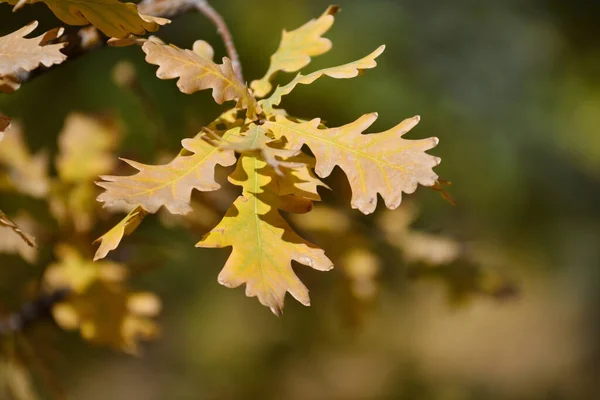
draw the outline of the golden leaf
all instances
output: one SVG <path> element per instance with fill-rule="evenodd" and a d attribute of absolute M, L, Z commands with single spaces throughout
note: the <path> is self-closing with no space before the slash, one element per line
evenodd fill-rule
<path fill-rule="evenodd" d="M 121 221 L 105 234 L 96 240 L 94 244 L 99 242 L 100 245 L 94 257 L 94 261 L 104 258 L 111 251 L 117 248 L 123 237 L 132 233 L 136 229 L 147 214 L 142 208 L 138 206 L 133 210 Z"/>
<path fill-rule="evenodd" d="M 83 337 L 93 343 L 105 344 L 135 355 L 138 351 L 137 339 L 152 339 L 158 334 L 158 326 L 149 318 L 157 315 L 160 311 L 160 301 L 156 295 L 146 292 L 129 292 L 122 282 L 128 274 L 122 265 L 105 261 L 93 262 L 84 258 L 72 247 L 60 244 L 57 248 L 58 261 L 47 268 L 44 277 L 44 285 L 50 290 L 69 288 L 72 294 L 63 302 L 57 304 L 51 309 L 56 322 L 65 330 L 79 329 Z"/>
<path fill-rule="evenodd" d="M 48 67 L 62 62 L 68 57 L 59 51 L 64 47 L 66 43 L 43 45 L 47 39 L 45 34 L 34 38 L 24 38 L 38 27 L 38 21 L 34 21 L 18 30 L 0 38 L 0 72 L 0 76 L 8 76 L 18 74 L 21 70 L 30 71 L 36 68 L 41 64 Z"/>
<path fill-rule="evenodd" d="M 291 269 L 292 260 L 321 271 L 327 271 L 333 267 L 332 263 L 325 255 L 323 250 L 317 248 L 297 235 L 279 213 L 277 208 L 295 212 L 304 206 L 304 212 L 312 209 L 312 202 L 295 196 L 279 197 L 275 171 L 261 158 L 250 156 L 242 156 L 235 171 L 230 177 L 230 182 L 243 187 L 242 195 L 238 197 L 221 222 L 201 239 L 196 246 L 214 248 L 232 246 L 233 250 L 218 278 L 219 283 L 228 287 L 236 287 L 246 283 L 246 296 L 256 296 L 261 303 L 270 308 L 277 316 L 282 312 L 286 291 L 304 305 L 310 305 L 308 290 Z"/>
<path fill-rule="evenodd" d="M 298 154 L 300 150 L 294 150 L 286 149 L 284 143 L 275 143 L 271 134 L 261 126 L 251 122 L 244 133 L 240 131 L 238 135 L 232 135 L 229 141 L 216 137 L 219 148 L 233 150 L 241 154 L 256 153 L 260 153 L 261 157 L 280 175 L 282 174 L 281 167 L 291 168 L 300 166 L 300 164 L 289 161 L 289 158 Z"/>
<path fill-rule="evenodd" d="M 161 206 L 165 206 L 171 213 L 180 214 L 185 214 L 191 211 L 190 202 L 191 193 L 195 189 L 202 191 L 210 191 L 218 189 L 220 185 L 214 180 L 214 170 L 216 165 L 229 166 L 236 162 L 234 152 L 230 150 L 222 150 L 205 140 L 201 136 L 193 139 L 183 139 L 182 144 L 187 153 L 178 155 L 168 164 L 155 166 L 143 164 L 128 160 L 123 160 L 140 171 L 136 174 L 131 176 L 101 176 L 104 181 L 96 183 L 107 190 L 98 197 L 98 201 L 103 202 L 109 207 L 136 206 L 140 206 L 149 213 L 156 213 Z"/>
<path fill-rule="evenodd" d="M 279 195 L 293 195 L 312 200 L 322 200 L 317 189 L 320 186 L 330 189 L 327 185 L 320 180 L 314 173 L 315 161 L 314 157 L 308 155 L 301 153 L 286 160 L 289 162 L 296 163 L 300 165 L 290 168 L 284 178 L 279 177 Z"/>
<path fill-rule="evenodd" d="M 388 208 L 395 209 L 400 205 L 403 193 L 413 193 L 418 185 L 433 186 L 438 177 L 431 169 L 440 163 L 440 159 L 424 153 L 438 144 L 437 137 L 413 141 L 401 138 L 420 121 L 418 116 L 405 120 L 390 130 L 381 133 L 365 135 L 361 134 L 377 119 L 377 113 L 364 115 L 356 121 L 337 128 L 319 129 L 320 120 L 316 119 L 306 122 L 296 123 L 282 116 L 277 116 L 275 121 L 266 121 L 264 126 L 272 131 L 276 137 L 286 137 L 292 147 L 299 148 L 306 143 L 317 159 L 315 170 L 318 176 L 322 178 L 328 176 L 337 164 L 347 175 L 352 191 L 352 207 L 358 209 L 365 214 L 370 214 L 376 209 L 377 193 L 381 194 Z"/>
<path fill-rule="evenodd" d="M 153 32 L 158 30 L 159 26 L 171 22 L 165 19 L 152 18 L 142 15 L 138 12 L 137 7 L 134 3 L 123 3 L 117 0 L 28 0 L 29 4 L 41 2 L 46 4 L 56 16 L 66 24 L 78 26 L 92 24 L 106 35 L 110 37 L 116 37 L 121 38 L 131 34 L 143 34 L 147 31 Z M 0 0 L 0 3 L 8 3 L 15 6 L 20 0 Z"/>
<path fill-rule="evenodd" d="M 273 107 L 279 105 L 282 97 L 292 92 L 295 87 L 299 84 L 309 85 L 324 75 L 338 79 L 345 79 L 357 77 L 366 69 L 371 69 L 377 66 L 375 59 L 382 54 L 385 49 L 384 44 L 370 54 L 358 60 L 339 66 L 331 67 L 316 71 L 307 75 L 298 74 L 294 79 L 284 86 L 278 86 L 269 98 L 260 101 L 259 104 L 266 110 L 272 111 Z"/>
<path fill-rule="evenodd" d="M 258 104 L 244 83 L 237 78 L 232 67 L 231 60 L 224 56 L 222 64 L 217 64 L 192 50 L 181 49 L 173 45 L 166 45 L 147 40 L 142 46 L 142 50 L 146 53 L 146 62 L 159 66 L 156 75 L 161 79 L 171 79 L 178 78 L 177 85 L 183 93 L 190 94 L 200 90 L 212 88 L 212 96 L 217 103 L 221 104 L 226 101 L 234 100 L 238 103 L 235 107 L 247 109 L 249 118 L 254 118 L 260 111 Z"/>
<path fill-rule="evenodd" d="M 48 176 L 48 158 L 46 154 L 42 152 L 32 156 L 24 143 L 19 125 L 13 122 L 10 130 L 5 133 L 5 137 L 0 144 L 0 166 L 3 166 L 6 174 L 5 181 L 8 186 L 6 189 L 13 189 L 21 193 L 40 198 L 45 196 L 48 192 L 50 186 L 50 182 Z"/>
<path fill-rule="evenodd" d="M 270 80 L 278 71 L 291 72 L 297 71 L 309 64 L 312 56 L 317 56 L 325 53 L 331 49 L 332 45 L 330 40 L 322 37 L 331 27 L 334 21 L 334 15 L 339 11 L 339 7 L 335 6 L 331 6 L 317 19 L 313 19 L 295 30 L 288 32 L 283 30 L 281 41 L 277 50 L 271 57 L 270 65 L 264 77 L 251 83 L 251 87 L 257 97 L 264 97 L 271 91 L 272 87 Z"/>
<path fill-rule="evenodd" d="M 60 51 L 67 43 L 53 44 L 47 44 L 48 41 L 54 39 L 57 34 L 62 33 L 62 30 L 54 30 L 40 36 L 28 39 L 26 36 L 35 30 L 38 25 L 36 20 L 14 32 L 0 38 L 0 91 L 8 93 L 12 93 L 19 88 L 22 75 L 37 68 L 41 65 L 48 67 L 61 63 L 68 57 Z"/>

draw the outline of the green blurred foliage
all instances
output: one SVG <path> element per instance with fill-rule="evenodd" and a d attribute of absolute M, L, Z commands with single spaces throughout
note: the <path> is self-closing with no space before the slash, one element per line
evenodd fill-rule
<path fill-rule="evenodd" d="M 459 204 L 452 208 L 434 192 L 421 189 L 414 197 L 422 209 L 416 227 L 474 243 L 480 263 L 498 268 L 521 283 L 521 296 L 506 303 L 479 296 L 457 308 L 447 302 L 448 292 L 438 280 L 415 280 L 397 253 L 375 246 L 384 261 L 380 272 L 380 295 L 359 328 L 343 324 L 343 277 L 339 269 L 323 275 L 303 268 L 296 271 L 311 290 L 312 307 L 306 309 L 289 300 L 284 315 L 278 320 L 256 302 L 245 298 L 242 289 L 228 290 L 218 285 L 215 278 L 228 252 L 193 248 L 201 233 L 164 225 L 151 216 L 116 255 L 138 273 L 134 286 L 159 293 L 164 303 L 162 339 L 147 346 L 140 360 L 83 344 L 78 336 L 39 326 L 28 334 L 40 357 L 76 399 L 443 399 L 592 399 L 599 393 L 600 353 L 597 339 L 600 328 L 600 82 L 599 4 L 591 0 L 507 0 L 501 1 L 341 0 L 342 11 L 328 37 L 335 43 L 331 52 L 314 60 L 309 70 L 357 59 L 383 43 L 388 46 L 376 69 L 353 81 L 321 80 L 286 97 L 282 106 L 296 116 L 321 117 L 333 125 L 347 123 L 365 112 L 378 111 L 380 118 L 372 130 L 387 129 L 402 119 L 417 114 L 423 118 L 410 137 L 440 137 L 440 145 L 431 152 L 444 160 L 436 172 L 455 183 L 450 190 Z M 193 135 L 220 113 L 207 92 L 184 96 L 171 81 L 157 80 L 154 66 L 146 65 L 140 48 L 105 48 L 60 66 L 26 84 L 13 95 L 0 95 L 0 111 L 21 121 L 30 147 L 56 152 L 56 138 L 68 113 L 75 111 L 116 116 L 125 130 L 119 156 L 150 163 L 178 151 L 180 140 Z M 213 3 L 228 22 L 240 54 L 246 81 L 262 76 L 283 28 L 292 29 L 320 14 L 327 5 L 321 1 L 232 0 Z M 0 256 L 0 301 L 4 309 L 15 309 L 26 296 L 23 286 L 53 259 L 48 250 L 33 267 L 12 256 Z M 157 33 L 163 40 L 188 48 L 198 38 L 214 45 L 218 58 L 225 52 L 214 27 L 199 14 L 182 15 Z M 40 30 L 61 25 L 42 4 L 30 5 L 13 15 L 6 4 L 0 6 L 0 36 L 36 18 L 41 21 Z M 324 194 L 325 201 L 347 210 L 367 236 L 376 230 L 374 220 L 349 210 L 348 189 L 338 170 L 327 182 L 335 191 Z M 121 60 L 132 61 L 147 100 L 112 83 L 112 68 Z M 38 202 L 18 203 L 3 195 L 0 206 L 8 212 L 24 207 L 43 220 Z M 148 100 L 156 111 L 148 112 Z"/>

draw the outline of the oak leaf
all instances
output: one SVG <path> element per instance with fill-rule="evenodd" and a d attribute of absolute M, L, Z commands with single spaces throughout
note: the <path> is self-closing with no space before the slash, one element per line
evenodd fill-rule
<path fill-rule="evenodd" d="M 335 6 L 331 6 L 317 19 L 313 19 L 295 30 L 288 32 L 283 30 L 281 41 L 277 50 L 271 57 L 271 61 L 268 69 L 264 77 L 251 83 L 251 87 L 257 97 L 264 97 L 271 91 L 272 87 L 270 80 L 278 71 L 291 72 L 297 71 L 309 64 L 312 56 L 317 56 L 325 53 L 331 49 L 332 45 L 330 40 L 322 37 L 331 27 L 334 21 L 334 15 L 339 11 L 339 7 Z"/>
<path fill-rule="evenodd" d="M 370 214 L 375 210 L 377 202 L 377 193 L 381 194 L 387 207 L 393 210 L 400 205 L 403 193 L 413 193 L 418 185 L 433 186 L 438 177 L 432 170 L 441 160 L 424 152 L 438 145 L 438 139 L 407 140 L 401 137 L 419 122 L 418 116 L 405 120 L 390 130 L 381 133 L 364 135 L 363 132 L 377 119 L 377 113 L 364 115 L 354 122 L 337 128 L 320 129 L 320 119 L 297 123 L 278 115 L 275 121 L 267 121 L 264 125 L 274 133 L 276 137 L 286 137 L 292 146 L 298 148 L 306 143 L 317 159 L 315 170 L 318 176 L 323 178 L 328 176 L 337 164 L 347 175 L 352 191 L 351 206 L 366 214 Z"/>
<path fill-rule="evenodd" d="M 278 86 L 269 98 L 261 100 L 259 104 L 266 110 L 272 111 L 273 107 L 279 105 L 282 97 L 292 92 L 295 87 L 299 84 L 309 85 L 324 75 L 332 78 L 341 79 L 345 79 L 357 77 L 365 70 L 374 68 L 378 65 L 375 60 L 378 56 L 382 54 L 385 49 L 385 45 L 382 45 L 368 55 L 360 59 L 343 65 L 331 67 L 316 71 L 307 75 L 298 74 L 294 79 L 284 86 Z"/>
<path fill-rule="evenodd" d="M 129 176 L 102 176 L 103 181 L 96 183 L 106 190 L 98 197 L 98 201 L 104 202 L 107 207 L 118 206 L 140 206 L 149 213 L 156 213 L 161 206 L 165 206 L 173 214 L 185 214 L 191 211 L 190 202 L 191 193 L 195 189 L 202 191 L 210 191 L 218 189 L 220 185 L 214 180 L 214 170 L 217 165 L 228 166 L 234 164 L 236 160 L 232 150 L 222 150 L 208 142 L 202 137 L 192 139 L 185 139 L 181 142 L 185 150 L 191 154 L 181 154 L 177 156 L 168 164 L 155 166 L 143 164 L 128 160 L 123 160 L 139 171 L 137 174 Z"/>
<path fill-rule="evenodd" d="M 280 141 L 276 141 L 268 131 L 260 125 L 252 123 L 247 126 L 247 130 L 236 135 L 232 135 L 229 141 L 217 138 L 216 142 L 220 148 L 225 149 L 233 150 L 241 154 L 255 153 L 259 153 L 264 160 L 280 175 L 283 175 L 281 168 L 292 168 L 301 166 L 301 164 L 290 161 L 290 157 L 299 154 L 300 150 L 292 150 L 285 148 L 285 144 Z"/>
<path fill-rule="evenodd" d="M 232 67 L 231 60 L 224 56 L 222 64 L 216 64 L 203 53 L 199 54 L 193 50 L 181 49 L 173 45 L 166 45 L 147 40 L 142 46 L 142 50 L 146 53 L 146 62 L 159 66 L 156 75 L 161 79 L 171 79 L 178 78 L 177 85 L 183 93 L 190 94 L 200 90 L 212 88 L 212 96 L 217 103 L 221 104 L 226 101 L 234 100 L 238 103 L 235 107 L 247 109 L 250 118 L 254 118 L 260 111 L 257 101 L 252 95 L 246 85 L 238 79 Z"/>
<path fill-rule="evenodd" d="M 136 229 L 147 214 L 142 208 L 138 206 L 134 209 L 121 221 L 110 230 L 93 243 L 101 243 L 95 254 L 94 261 L 104 258 L 111 251 L 117 248 L 123 237 L 129 235 Z"/>
<path fill-rule="evenodd" d="M 150 318 L 156 316 L 160 311 L 160 301 L 156 295 L 146 292 L 130 292 L 123 282 L 128 273 L 121 264 L 103 261 L 93 262 L 84 257 L 75 249 L 67 245 L 58 245 L 57 250 L 58 261 L 48 267 L 44 275 L 44 286 L 50 290 L 70 288 L 71 294 L 67 299 L 53 307 L 52 313 L 58 325 L 67 330 L 79 329 L 83 337 L 93 343 L 105 344 L 135 355 L 138 351 L 137 339 L 152 339 L 158 334 L 158 327 Z"/>
<path fill-rule="evenodd" d="M 291 264 L 293 260 L 321 271 L 327 271 L 333 267 L 332 263 L 325 255 L 323 251 L 298 236 L 281 216 L 277 209 L 292 210 L 299 210 L 298 204 L 304 204 L 304 212 L 312 209 L 312 202 L 295 196 L 280 197 L 278 193 L 276 173 L 263 159 L 251 156 L 242 156 L 236 170 L 230 177 L 230 182 L 243 187 L 242 195 L 237 198 L 220 223 L 208 233 L 197 243 L 197 247 L 217 248 L 231 246 L 233 250 L 218 278 L 219 283 L 228 287 L 236 287 L 246 283 L 246 295 L 250 297 L 256 296 L 261 303 L 270 308 L 277 316 L 282 312 L 286 291 L 304 305 L 310 305 L 308 290 L 291 269 Z"/>
<path fill-rule="evenodd" d="M 103 32 L 106 36 L 122 38 L 130 34 L 143 34 L 147 31 L 152 32 L 158 30 L 159 26 L 170 22 L 163 18 L 156 18 L 142 15 L 138 12 L 137 7 L 134 3 L 123 3 L 117 0 L 28 0 L 30 4 L 41 2 L 45 3 L 58 18 L 67 24 L 79 26 L 91 24 Z M 16 5 L 21 2 L 17 0 L 0 0 L 0 3 L 7 3 L 12 5 Z"/>
<path fill-rule="evenodd" d="M 61 63 L 68 57 L 61 52 L 60 51 L 67 43 L 51 44 L 46 44 L 58 34 L 63 32 L 60 30 L 53 30 L 40 36 L 32 38 L 24 38 L 35 30 L 38 25 L 38 21 L 34 21 L 18 30 L 0 38 L 0 91 L 8 93 L 12 93 L 19 88 L 21 79 L 24 73 L 31 71 L 37 68 L 41 65 L 48 67 Z"/>

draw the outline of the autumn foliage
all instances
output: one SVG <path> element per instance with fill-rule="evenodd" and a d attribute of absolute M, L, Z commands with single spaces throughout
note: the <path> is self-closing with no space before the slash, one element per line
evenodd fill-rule
<path fill-rule="evenodd" d="M 400 117 L 398 124 L 382 132 L 370 132 L 378 113 L 367 113 L 341 126 L 329 126 L 317 115 L 313 120 L 294 117 L 280 107 L 283 98 L 292 94 L 297 85 L 309 85 L 320 78 L 351 79 L 375 67 L 386 46 L 381 46 L 358 60 L 308 73 L 300 72 L 316 57 L 329 51 L 333 44 L 324 36 L 332 26 L 339 7 L 329 7 L 322 15 L 283 35 L 264 76 L 247 84 L 232 58 L 214 59 L 214 50 L 206 41 L 196 41 L 192 49 L 182 49 L 152 36 L 145 38 L 140 36 L 170 22 L 161 17 L 190 6 L 191 2 L 145 2 L 138 6 L 113 0 L 90 1 L 42 0 L 65 25 L 91 25 L 108 46 L 140 45 L 147 63 L 157 66 L 156 77 L 174 81 L 181 92 L 189 94 L 208 89 L 217 104 L 227 103 L 232 106 L 195 136 L 181 141 L 182 149 L 170 162 L 151 166 L 132 160 L 122 160 L 137 171 L 130 175 L 111 175 L 119 162 L 113 154 L 118 142 L 118 127 L 110 121 L 100 121 L 81 114 L 72 114 L 66 121 L 58 142 L 58 155 L 53 161 L 56 177 L 50 175 L 46 153 L 31 154 L 23 140 L 19 124 L 0 114 L 0 162 L 6 175 L 1 188 L 47 201 L 49 213 L 64 232 L 54 249 L 56 261 L 45 269 L 42 286 L 45 292 L 68 288 L 70 295 L 51 309 L 55 320 L 63 329 L 78 330 L 85 339 L 132 353 L 137 352 L 137 339 L 153 338 L 158 330 L 152 319 L 162 307 L 156 294 L 131 290 L 127 283 L 128 272 L 123 263 L 103 260 L 150 215 L 162 209 L 180 216 L 194 212 L 193 191 L 209 192 L 223 189 L 214 176 L 216 167 L 231 167 L 228 181 L 240 191 L 220 221 L 198 239 L 197 247 L 212 248 L 231 247 L 231 253 L 218 277 L 218 283 L 232 288 L 244 285 L 247 296 L 254 297 L 278 315 L 282 312 L 287 292 L 304 305 L 310 305 L 308 290 L 292 270 L 293 261 L 322 272 L 334 268 L 326 242 L 322 248 L 299 236 L 281 213 L 289 213 L 297 226 L 333 232 L 344 216 L 326 226 L 314 225 L 340 212 L 331 208 L 314 209 L 314 202 L 322 200 L 318 189 L 328 187 L 321 179 L 328 177 L 336 166 L 344 172 L 352 192 L 350 206 L 366 215 L 376 211 L 378 194 L 388 210 L 399 208 L 405 194 L 413 193 L 420 185 L 442 191 L 438 175 L 432 170 L 441 160 L 427 153 L 438 144 L 438 138 L 408 139 L 403 136 L 418 125 L 420 116 Z M 38 25 L 35 21 L 0 39 L 0 91 L 12 94 L 40 68 L 46 71 L 68 59 L 63 50 L 68 45 L 60 28 L 29 38 Z M 347 252 L 345 272 L 357 297 L 366 296 L 373 291 L 378 259 L 368 247 L 359 245 Z M 24 217 L 10 219 L 0 211 L 0 229 L 6 251 L 16 252 L 31 260 L 35 258 L 36 242 L 25 227 L 34 225 Z M 408 248 L 419 262 L 424 260 L 429 252 L 420 253 L 408 228 L 410 220 L 395 225 L 403 230 L 389 236 L 391 245 Z M 101 217 L 114 212 L 127 212 L 124 218 L 99 238 L 89 236 Z M 69 239 L 69 232 L 80 232 L 97 246 L 93 258 Z M 443 243 L 447 258 L 433 263 L 450 262 L 460 256 L 457 246 L 452 241 Z M 277 73 L 298 73 L 285 84 L 273 87 L 272 80 Z M 440 247 L 438 239 L 420 236 L 421 244 Z M 20 7 L 33 1 L 0 0 Z M 98 185 L 103 190 L 95 200 Z M 358 237 L 348 239 L 359 244 Z"/>

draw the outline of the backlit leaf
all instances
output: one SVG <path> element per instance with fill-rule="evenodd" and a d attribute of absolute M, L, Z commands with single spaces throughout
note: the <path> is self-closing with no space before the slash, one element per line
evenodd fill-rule
<path fill-rule="evenodd" d="M 0 38 L 0 91 L 8 93 L 13 92 L 19 88 L 22 75 L 37 68 L 41 65 L 48 67 L 61 63 L 68 57 L 60 51 L 67 43 L 53 44 L 45 44 L 52 36 L 49 37 L 45 34 L 32 38 L 24 38 L 29 34 L 35 30 L 38 25 L 36 20 L 14 32 Z M 54 31 L 49 33 L 51 35 L 61 31 Z"/>
<path fill-rule="evenodd" d="M 103 181 L 96 184 L 107 190 L 97 198 L 107 206 L 140 206 L 149 213 L 156 213 L 161 206 L 165 206 L 171 213 L 180 214 L 185 214 L 191 211 L 190 202 L 191 193 L 195 189 L 202 191 L 212 191 L 221 187 L 214 181 L 214 170 L 216 165 L 229 166 L 236 162 L 234 152 L 230 150 L 222 150 L 208 142 L 202 137 L 191 139 L 185 139 L 181 142 L 184 148 L 190 155 L 178 155 L 168 164 L 155 166 L 143 164 L 128 160 L 123 160 L 140 171 L 136 174 L 131 176 L 102 176 Z"/>
<path fill-rule="evenodd" d="M 377 113 L 364 115 L 355 122 L 336 128 L 325 129 L 319 128 L 320 120 L 316 119 L 306 122 L 297 123 L 279 115 L 275 121 L 265 121 L 265 126 L 273 132 L 276 137 L 286 137 L 292 146 L 298 148 L 306 143 L 317 159 L 315 170 L 318 176 L 326 178 L 337 164 L 346 173 L 352 190 L 351 206 L 366 214 L 372 213 L 376 209 L 377 193 L 381 194 L 388 208 L 395 209 L 400 205 L 403 193 L 413 193 L 418 185 L 433 186 L 438 177 L 431 169 L 440 163 L 439 158 L 424 153 L 437 145 L 438 139 L 407 140 L 401 137 L 418 123 L 419 117 L 408 118 L 390 130 L 381 133 L 364 135 L 363 132 L 377 119 Z"/>
<path fill-rule="evenodd" d="M 179 48 L 173 45 L 167 45 L 148 41 L 143 44 L 142 48 L 146 55 L 146 61 L 151 64 L 158 65 L 157 76 L 161 79 L 171 79 L 178 78 L 177 85 L 183 93 L 190 94 L 200 90 L 212 88 L 212 96 L 217 103 L 221 104 L 226 101 L 235 100 L 238 108 L 248 109 L 249 118 L 254 118 L 260 110 L 256 101 L 249 91 L 245 84 L 238 79 L 232 67 L 231 60 L 224 56 L 222 64 L 216 64 L 210 59 L 191 50 Z"/>
<path fill-rule="evenodd" d="M 283 30 L 281 41 L 277 50 L 271 57 L 270 65 L 264 77 L 251 83 L 251 87 L 257 97 L 264 97 L 271 91 L 272 87 L 270 81 L 275 74 L 279 71 L 292 72 L 298 71 L 310 63 L 311 57 L 320 55 L 325 53 L 331 49 L 332 45 L 330 40 L 322 37 L 331 27 L 334 21 L 334 15 L 339 11 L 339 7 L 335 6 L 330 6 L 321 17 L 312 20 L 292 31 L 288 32 Z"/>
<path fill-rule="evenodd" d="M 246 283 L 246 296 L 256 296 L 261 303 L 270 308 L 277 316 L 282 312 L 286 291 L 303 304 L 310 305 L 308 290 L 295 274 L 291 267 L 292 260 L 322 271 L 326 271 L 332 268 L 332 264 L 323 251 L 298 236 L 281 216 L 277 209 L 298 210 L 304 207 L 305 212 L 312 208 L 311 202 L 295 196 L 279 197 L 276 173 L 265 161 L 257 157 L 242 156 L 236 170 L 230 177 L 230 182 L 243 187 L 242 195 L 238 197 L 221 222 L 200 240 L 196 246 L 215 248 L 232 246 L 233 250 L 218 278 L 218 282 L 228 287 L 236 287 Z"/>
<path fill-rule="evenodd" d="M 94 257 L 94 261 L 104 258 L 111 251 L 117 248 L 123 237 L 132 233 L 136 229 L 147 214 L 142 208 L 138 206 L 133 210 L 121 221 L 104 235 L 97 239 L 94 243 L 101 243 Z"/>
<path fill-rule="evenodd" d="M 359 75 L 366 69 L 371 69 L 377 66 L 375 59 L 382 54 L 385 49 L 384 44 L 370 54 L 359 60 L 355 61 L 339 66 L 331 67 L 316 71 L 307 75 L 298 74 L 294 79 L 284 86 L 278 86 L 269 98 L 260 101 L 259 104 L 267 110 L 272 110 L 274 106 L 279 105 L 282 97 L 292 92 L 295 87 L 299 84 L 307 85 L 312 83 L 316 80 L 324 75 L 338 79 L 344 79 L 353 78 Z"/>
<path fill-rule="evenodd" d="M 123 3 L 117 0 L 28 0 L 29 4 L 41 2 L 45 3 L 59 19 L 67 24 L 80 26 L 83 25 L 92 24 L 108 36 L 122 38 L 132 33 L 141 35 L 148 31 L 153 32 L 158 30 L 159 26 L 168 23 L 168 20 L 149 17 L 139 14 L 137 7 L 134 3 Z M 15 6 L 20 0 L 0 0 L 0 3 L 8 3 Z"/>

